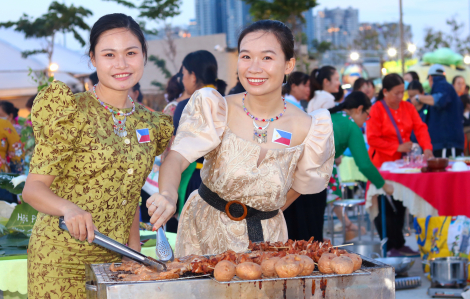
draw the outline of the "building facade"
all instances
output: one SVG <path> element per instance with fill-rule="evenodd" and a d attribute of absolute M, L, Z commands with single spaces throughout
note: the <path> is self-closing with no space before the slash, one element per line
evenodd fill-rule
<path fill-rule="evenodd" d="M 359 10 L 350 7 L 346 9 L 337 8 L 333 9 L 325 9 L 317 12 L 315 19 L 315 39 L 322 43 L 323 41 L 330 42 L 334 48 L 341 49 L 345 49 L 351 46 L 359 30 Z"/>
<path fill-rule="evenodd" d="M 196 0 L 196 18 L 195 22 L 197 27 L 197 31 L 200 36 L 216 34 L 221 33 L 225 33 L 227 37 L 227 48 L 237 48 L 237 41 L 239 32 L 252 21 L 249 11 L 250 6 L 241 0 Z"/>
<path fill-rule="evenodd" d="M 311 8 L 311 9 L 303 13 L 303 15 L 305 19 L 305 23 L 303 26 L 302 30 L 305 35 L 307 39 L 307 48 L 309 52 L 313 50 L 313 42 L 315 38 L 315 26 L 314 21 L 315 19 L 313 13 L 313 8 Z"/>

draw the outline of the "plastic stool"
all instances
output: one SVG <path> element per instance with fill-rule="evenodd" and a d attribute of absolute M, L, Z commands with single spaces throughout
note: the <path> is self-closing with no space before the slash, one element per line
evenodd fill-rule
<path fill-rule="evenodd" d="M 335 201 L 333 204 L 335 207 L 338 206 L 342 207 L 342 211 L 343 217 L 342 221 L 343 231 L 343 241 L 345 244 L 346 240 L 346 227 L 345 222 L 346 208 L 355 208 L 358 213 L 358 222 L 357 220 L 358 228 L 358 237 L 360 242 L 361 238 L 362 232 L 361 233 L 362 217 L 363 213 L 362 212 L 362 207 L 364 206 L 365 200 L 366 199 L 342 199 L 344 200 Z"/>

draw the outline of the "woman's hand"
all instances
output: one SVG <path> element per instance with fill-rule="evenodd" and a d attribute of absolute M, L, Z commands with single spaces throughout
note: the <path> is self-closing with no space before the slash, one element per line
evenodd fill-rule
<path fill-rule="evenodd" d="M 341 156 L 337 158 L 336 157 L 335 162 L 336 166 L 339 166 L 341 164 L 342 160 L 342 156 Z"/>
<path fill-rule="evenodd" d="M 434 158 L 433 152 L 430 150 L 428 149 L 424 151 L 424 157 L 426 161 L 429 159 Z"/>
<path fill-rule="evenodd" d="M 385 183 L 382 188 L 383 188 L 383 189 L 387 195 L 393 195 L 394 189 L 394 188 L 391 184 L 387 183 Z"/>
<path fill-rule="evenodd" d="M 405 152 L 410 152 L 412 148 L 413 143 L 411 142 L 407 142 L 400 144 L 397 150 L 398 152 L 407 153 Z"/>
<path fill-rule="evenodd" d="M 92 220 L 92 215 L 88 212 L 85 211 L 76 205 L 72 203 L 64 212 L 64 220 L 70 234 L 75 238 L 81 241 L 85 241 L 87 239 L 90 244 L 94 239 L 94 230 L 97 229 Z"/>
<path fill-rule="evenodd" d="M 153 225 L 153 231 L 155 231 L 160 227 L 166 223 L 174 214 L 176 210 L 176 204 L 177 200 L 172 200 L 168 194 L 164 192 L 161 193 L 163 194 L 157 193 L 154 194 L 147 200 L 146 205 L 148 209 L 149 216 L 151 216 L 150 223 L 154 224 Z"/>

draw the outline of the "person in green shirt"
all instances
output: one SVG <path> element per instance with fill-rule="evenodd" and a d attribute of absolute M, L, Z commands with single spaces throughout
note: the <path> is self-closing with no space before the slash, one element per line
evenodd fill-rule
<path fill-rule="evenodd" d="M 371 106 L 371 102 L 367 95 L 360 91 L 354 91 L 348 95 L 342 103 L 330 109 L 331 117 L 333 124 L 335 147 L 335 159 L 339 158 L 348 147 L 360 172 L 378 188 L 382 188 L 387 194 L 392 195 L 393 191 L 393 186 L 385 182 L 378 170 L 372 163 L 369 157 L 361 128 L 369 117 L 369 113 Z M 337 199 L 341 199 L 341 192 L 336 172 L 336 168 L 334 168 L 333 174 L 330 180 L 329 187 L 333 194 L 337 196 Z M 350 221 L 346 215 L 344 215 L 347 230 L 358 230 L 357 226 Z M 343 217 L 341 207 L 335 207 L 334 211 L 341 221 Z"/>

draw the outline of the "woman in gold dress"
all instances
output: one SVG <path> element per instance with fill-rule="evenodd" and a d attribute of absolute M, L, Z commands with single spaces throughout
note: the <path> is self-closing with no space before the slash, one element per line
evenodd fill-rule
<path fill-rule="evenodd" d="M 179 257 L 190 254 L 216 254 L 230 249 L 240 253 L 246 250 L 250 241 L 286 241 L 288 237 L 282 210 L 286 208 L 301 194 L 317 193 L 325 189 L 331 176 L 334 156 L 334 142 L 331 119 L 328 110 L 320 109 L 309 114 L 282 100 L 282 85 L 286 75 L 294 69 L 295 63 L 293 34 L 282 22 L 266 20 L 253 23 L 242 32 L 239 39 L 238 76 L 247 93 L 223 97 L 213 88 L 204 88 L 194 93 L 184 110 L 172 149 L 160 169 L 160 191 L 146 200 L 154 230 L 166 222 L 174 213 L 177 199 L 177 191 L 181 173 L 190 163 L 204 155 L 205 161 L 201 172 L 202 182 L 201 187 L 192 193 L 185 205 L 180 216 L 175 255 Z"/>
<path fill-rule="evenodd" d="M 112 14 L 101 17 L 94 25 L 90 34 L 90 58 L 97 71 L 99 79 L 96 90 L 75 94 L 63 83 L 55 82 L 40 92 L 34 103 L 32 115 L 36 144 L 30 170 L 23 193 L 23 199 L 40 212 L 30 239 L 28 254 L 28 298 L 85 298 L 85 264 L 117 262 L 121 257 L 101 247 L 90 244 L 94 237 L 94 229 L 140 252 L 139 223 L 138 207 L 141 189 L 153 165 L 154 157 L 162 153 L 172 135 L 173 128 L 171 117 L 148 110 L 128 97 L 128 92 L 142 77 L 147 54 L 145 39 L 139 26 L 131 17 L 121 14 Z M 61 230 L 58 225 L 58 216 L 63 216 L 69 232 Z"/>

